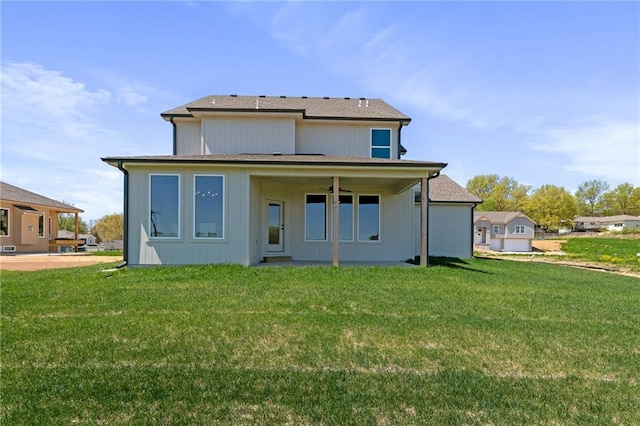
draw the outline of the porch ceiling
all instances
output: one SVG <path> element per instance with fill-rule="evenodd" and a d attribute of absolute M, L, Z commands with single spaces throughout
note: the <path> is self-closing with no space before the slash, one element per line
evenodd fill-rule
<path fill-rule="evenodd" d="M 419 178 L 376 177 L 340 177 L 340 188 L 344 190 L 351 190 L 354 188 L 372 187 L 381 188 L 396 193 L 402 193 L 420 182 Z M 276 182 L 287 185 L 311 186 L 315 186 L 319 189 L 325 189 L 329 192 L 332 182 L 332 177 L 302 176 L 271 176 L 265 177 L 261 177 L 266 181 Z"/>

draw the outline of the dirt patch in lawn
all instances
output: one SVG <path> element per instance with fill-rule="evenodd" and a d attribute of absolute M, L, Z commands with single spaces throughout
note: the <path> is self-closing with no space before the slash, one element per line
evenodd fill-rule
<path fill-rule="evenodd" d="M 532 240 L 532 246 L 534 251 L 545 252 L 560 252 L 561 250 L 562 243 L 566 242 L 566 240 Z"/>
<path fill-rule="evenodd" d="M 104 263 L 122 262 L 123 256 L 94 256 L 90 254 L 54 254 L 52 255 L 4 255 L 0 256 L 0 270 L 23 271 L 30 271 L 46 269 L 69 268 L 73 267 L 86 266 Z"/>

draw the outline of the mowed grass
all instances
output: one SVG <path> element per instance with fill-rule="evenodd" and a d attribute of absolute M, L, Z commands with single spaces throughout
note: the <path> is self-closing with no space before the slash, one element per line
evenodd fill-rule
<path fill-rule="evenodd" d="M 248 268 L 232 266 L 163 267 L 116 272 L 109 279 L 95 267 L 35 272 L 2 272 L 2 347 L 1 424 L 341 424 L 640 424 L 640 283 L 638 279 L 558 266 L 501 260 L 477 259 L 464 261 L 445 261 L 432 268 Z"/>
<path fill-rule="evenodd" d="M 608 264 L 626 267 L 635 271 L 640 271 L 640 238 L 634 236 L 623 238 L 602 238 L 598 237 L 592 238 L 585 237 L 575 238 L 571 238 L 562 244 L 562 250 L 566 252 L 569 257 L 575 259 Z"/>

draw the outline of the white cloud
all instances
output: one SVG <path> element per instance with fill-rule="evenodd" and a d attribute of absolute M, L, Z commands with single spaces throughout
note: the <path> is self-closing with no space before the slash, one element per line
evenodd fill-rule
<path fill-rule="evenodd" d="M 99 157 L 111 155 L 134 155 L 147 154 L 149 149 L 142 146 L 147 136 L 142 125 L 131 130 L 130 125 L 132 118 L 122 119 L 123 115 L 129 116 L 136 112 L 134 108 L 147 101 L 147 96 L 135 89 L 136 85 L 122 80 L 115 90 L 100 88 L 94 90 L 58 71 L 47 69 L 41 65 L 32 63 L 10 63 L 2 66 L 2 179 L 7 182 L 54 199 L 71 203 L 84 210 L 83 219 L 90 220 L 122 210 L 122 173 L 102 162 Z"/>
<path fill-rule="evenodd" d="M 377 16 L 365 5 L 338 15 L 329 13 L 300 2 L 291 2 L 283 5 L 272 17 L 270 29 L 273 38 L 298 55 L 317 62 L 332 73 L 344 76 L 359 82 L 369 92 L 378 94 L 391 102 L 411 105 L 429 115 L 449 121 L 462 122 L 473 127 L 488 128 L 502 125 L 510 114 L 500 107 L 496 95 L 484 94 L 465 86 L 457 70 L 470 68 L 463 59 L 453 54 L 444 54 L 428 40 L 407 39 L 406 31 L 386 19 Z"/>
<path fill-rule="evenodd" d="M 619 121 L 601 117 L 594 117 L 583 125 L 560 127 L 540 131 L 537 136 L 538 141 L 532 145 L 535 150 L 546 152 L 559 157 L 562 170 L 566 172 L 578 173 L 589 177 L 621 182 L 629 182 L 635 185 L 640 185 L 640 124 L 635 121 Z"/>

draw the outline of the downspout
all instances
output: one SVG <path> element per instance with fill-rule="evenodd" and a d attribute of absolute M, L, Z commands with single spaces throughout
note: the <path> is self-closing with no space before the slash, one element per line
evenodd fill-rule
<path fill-rule="evenodd" d="M 177 129 L 176 125 L 174 121 L 174 116 L 170 114 L 169 119 L 169 120 L 173 127 L 173 155 L 177 155 Z"/>
<path fill-rule="evenodd" d="M 429 230 L 429 222 L 430 224 L 429 215 L 430 208 L 429 205 L 430 200 L 429 197 L 429 181 L 439 176 L 441 171 L 437 171 L 435 174 L 427 177 L 427 189 L 426 208 L 427 224 L 426 229 L 427 227 L 427 231 L 426 246 L 427 244 L 426 253 L 426 266 L 429 267 L 429 239 L 430 235 Z"/>
<path fill-rule="evenodd" d="M 399 121 L 399 126 L 397 134 L 397 159 L 400 159 L 401 157 L 401 151 L 402 147 L 401 142 L 401 132 L 403 125 L 403 120 Z"/>
<path fill-rule="evenodd" d="M 128 249 L 129 245 L 128 236 L 129 214 L 129 176 L 128 172 L 122 165 L 122 161 L 117 161 L 117 168 L 123 172 L 124 176 L 124 199 L 123 203 L 124 217 L 123 244 L 123 263 L 117 266 L 118 269 L 125 267 L 128 263 Z"/>
<path fill-rule="evenodd" d="M 473 203 L 471 210 L 471 235 L 472 233 L 471 242 L 471 252 L 470 250 L 471 256 L 469 257 L 473 257 L 474 250 L 475 246 L 475 238 L 476 234 L 475 233 L 474 212 L 476 207 L 477 207 L 478 203 Z"/>

